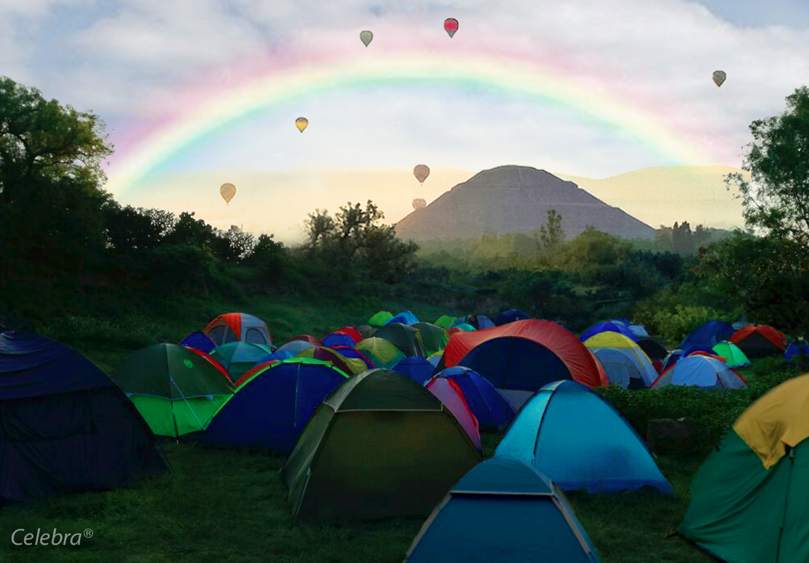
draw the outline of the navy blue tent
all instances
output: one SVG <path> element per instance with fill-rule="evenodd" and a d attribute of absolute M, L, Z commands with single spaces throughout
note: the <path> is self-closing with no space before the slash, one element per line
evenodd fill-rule
<path fill-rule="evenodd" d="M 0 335 L 0 500 L 20 500 L 46 497 L 74 491 L 121 487 L 143 477 L 162 474 L 168 470 L 166 462 L 154 445 L 151 432 L 133 405 L 111 379 L 88 359 L 64 344 L 34 335 L 3 331 Z"/>
<path fill-rule="evenodd" d="M 222 405 L 199 440 L 198 444 L 236 446 L 264 448 L 286 453 L 293 451 L 299 436 L 315 411 L 330 392 L 346 380 L 348 376 L 328 362 L 307 358 L 296 357 L 288 360 L 256 369 L 229 400 Z"/>
<path fill-rule="evenodd" d="M 410 311 L 403 311 L 394 316 L 388 320 L 385 324 L 398 323 L 406 325 L 411 325 L 419 322 L 419 319 Z"/>
<path fill-rule="evenodd" d="M 397 363 L 391 370 L 405 375 L 420 384 L 426 383 L 432 376 L 435 369 L 432 363 L 425 358 L 421 357 L 406 357 Z"/>
<path fill-rule="evenodd" d="M 209 354 L 216 346 L 213 340 L 203 333 L 198 331 L 190 334 L 179 343 L 180 346 L 196 349 Z"/>
<path fill-rule="evenodd" d="M 460 563 L 596 563 L 600 562 L 593 545 L 564 496 L 547 478 L 534 468 L 518 460 L 505 458 L 493 458 L 475 466 L 457 483 L 423 526 L 407 554 L 407 563 L 431 563 L 435 562 Z"/>
<path fill-rule="evenodd" d="M 604 332 L 616 332 L 625 336 L 634 342 L 638 342 L 638 336 L 622 323 L 608 322 L 596 324 L 588 328 L 580 337 L 580 341 L 584 342 L 594 335 Z"/>
<path fill-rule="evenodd" d="M 321 345 L 324 347 L 333 349 L 339 346 L 352 347 L 357 343 L 346 333 L 337 331 L 329 334 L 321 338 Z"/>
<path fill-rule="evenodd" d="M 659 469 L 645 444 L 632 427 L 610 404 L 585 385 L 572 381 L 560 381 L 545 386 L 525 404 L 496 450 L 495 457 L 509 457 L 519 459 L 536 467 L 563 490 L 585 489 L 590 493 L 636 490 L 645 486 L 654 487 L 667 494 L 674 491 Z"/>
<path fill-rule="evenodd" d="M 470 409 L 477 419 L 481 430 L 501 430 L 507 426 L 515 416 L 515 412 L 511 405 L 491 383 L 472 369 L 461 366 L 455 366 L 441 371 L 437 376 L 452 379 L 459 386 L 463 393 Z"/>
<path fill-rule="evenodd" d="M 513 322 L 519 320 L 530 319 L 531 317 L 529 315 L 518 309 L 509 309 L 497 314 L 494 319 L 494 323 L 499 326 Z"/>
<path fill-rule="evenodd" d="M 795 341 L 790 344 L 785 352 L 784 357 L 786 361 L 791 360 L 794 356 L 799 355 L 804 355 L 809 356 L 809 346 L 806 342 L 800 341 Z"/>
<path fill-rule="evenodd" d="M 705 323 L 696 329 L 683 340 L 677 348 L 683 350 L 689 346 L 698 344 L 711 347 L 723 341 L 727 341 L 736 331 L 734 328 L 726 323 L 712 320 Z"/>
<path fill-rule="evenodd" d="M 361 359 L 366 365 L 370 369 L 374 369 L 376 368 L 369 358 L 359 351 L 352 347 L 346 346 L 336 346 L 331 349 L 340 354 L 346 358 L 351 359 Z"/>

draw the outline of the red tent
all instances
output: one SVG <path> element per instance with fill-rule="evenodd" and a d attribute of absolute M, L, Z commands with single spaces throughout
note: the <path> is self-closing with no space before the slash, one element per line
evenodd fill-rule
<path fill-rule="evenodd" d="M 360 332 L 356 328 L 349 326 L 345 326 L 337 330 L 340 332 L 344 332 L 350 336 L 354 341 L 355 343 L 359 343 L 363 338 Z"/>
<path fill-rule="evenodd" d="M 300 334 L 302 335 L 297 335 L 291 338 L 290 341 L 303 341 L 308 342 L 316 346 L 320 346 L 321 344 L 320 339 L 312 335 L 306 334 Z"/>
<path fill-rule="evenodd" d="M 747 325 L 732 335 L 729 341 L 739 347 L 745 354 L 748 358 L 756 358 L 771 355 L 783 355 L 789 342 L 781 332 L 770 326 L 764 325 Z"/>
<path fill-rule="evenodd" d="M 471 332 L 459 332 L 452 334 L 443 355 L 444 368 L 457 365 L 473 348 L 490 340 L 511 337 L 529 340 L 545 347 L 556 355 L 565 364 L 574 380 L 590 387 L 609 386 L 609 380 L 603 367 L 573 333 L 554 322 L 530 319 L 512 322 L 498 327 Z"/>

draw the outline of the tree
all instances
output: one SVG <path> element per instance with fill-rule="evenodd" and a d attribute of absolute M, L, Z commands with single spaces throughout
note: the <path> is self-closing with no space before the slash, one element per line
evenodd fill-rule
<path fill-rule="evenodd" d="M 541 226 L 539 230 L 539 237 L 540 253 L 544 256 L 553 256 L 565 238 L 565 234 L 562 228 L 562 216 L 552 209 L 547 211 L 547 219 L 546 224 Z"/>
<path fill-rule="evenodd" d="M 107 179 L 100 166 L 101 161 L 113 153 L 113 146 L 106 142 L 103 122 L 94 113 L 77 111 L 70 106 L 62 107 L 56 100 L 46 101 L 38 90 L 20 85 L 6 77 L 0 77 L 0 247 L 13 256 L 10 261 L 21 259 L 44 265 L 81 270 L 88 251 L 101 249 L 105 244 L 102 205 L 111 198 L 101 187 Z"/>

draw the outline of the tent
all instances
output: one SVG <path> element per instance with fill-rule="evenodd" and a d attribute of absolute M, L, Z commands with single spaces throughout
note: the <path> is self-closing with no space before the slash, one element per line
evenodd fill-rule
<path fill-rule="evenodd" d="M 434 378 L 424 386 L 441 401 L 453 415 L 460 425 L 466 432 L 475 446 L 479 450 L 482 448 L 478 422 L 471 410 L 460 387 L 451 379 L 445 378 Z"/>
<path fill-rule="evenodd" d="M 687 357 L 696 352 L 706 352 L 704 353 L 714 354 L 715 352 L 711 346 L 702 344 L 692 344 L 683 349 L 678 349 L 671 352 L 664 360 L 662 366 L 662 372 L 674 366 L 681 358 Z"/>
<path fill-rule="evenodd" d="M 507 309 L 495 315 L 494 322 L 497 326 L 500 326 L 521 320 L 526 320 L 531 319 L 530 315 L 518 309 Z"/>
<path fill-rule="evenodd" d="M 345 326 L 338 329 L 338 332 L 342 332 L 348 334 L 352 338 L 353 342 L 352 346 L 357 343 L 363 339 L 361 332 L 357 328 L 350 326 Z"/>
<path fill-rule="evenodd" d="M 747 325 L 733 334 L 728 340 L 732 343 L 737 345 L 745 354 L 749 358 L 758 358 L 776 355 L 783 355 L 787 347 L 788 343 L 786 338 L 782 333 L 770 326 L 764 325 Z"/>
<path fill-rule="evenodd" d="M 163 343 L 144 348 L 127 358 L 112 377 L 115 382 L 131 400 L 155 435 L 175 438 L 205 429 L 216 410 L 235 392 L 228 378 L 208 362 L 192 351 L 177 345 Z"/>
<path fill-rule="evenodd" d="M 240 341 L 268 346 L 272 345 L 271 335 L 265 322 L 255 316 L 243 313 L 228 313 L 217 317 L 204 329 L 204 333 L 210 337 L 218 347 L 230 342 Z"/>
<path fill-rule="evenodd" d="M 338 353 L 342 356 L 348 359 L 358 359 L 362 360 L 365 365 L 367 369 L 373 369 L 376 367 L 369 358 L 359 351 L 352 347 L 337 346 L 331 349 Z"/>
<path fill-rule="evenodd" d="M 473 370 L 462 366 L 456 366 L 442 370 L 436 377 L 452 379 L 462 391 L 469 406 L 479 423 L 479 427 L 484 430 L 502 431 L 512 420 L 515 415 L 514 409 L 501 393 L 487 380 Z"/>
<path fill-rule="evenodd" d="M 729 342 L 721 342 L 713 347 L 713 351 L 718 355 L 723 357 L 728 366 L 732 368 L 740 368 L 749 366 L 750 362 L 738 346 Z"/>
<path fill-rule="evenodd" d="M 328 363 L 307 358 L 295 358 L 258 367 L 245 375 L 236 393 L 220 406 L 208 427 L 199 440 L 200 444 L 267 448 L 275 451 L 287 453 L 293 449 L 300 434 L 315 411 L 327 395 L 350 376 Z"/>
<path fill-rule="evenodd" d="M 275 352 L 289 352 L 295 355 L 305 350 L 318 346 L 318 344 L 315 344 L 306 340 L 291 340 L 278 348 Z"/>
<path fill-rule="evenodd" d="M 464 322 L 456 321 L 450 328 L 448 331 L 448 337 L 457 332 L 473 332 L 477 330 L 475 327 L 470 324 Z"/>
<path fill-rule="evenodd" d="M 167 464 L 153 443 L 151 432 L 133 405 L 105 373 L 78 352 L 62 343 L 30 334 L 7 331 L 0 333 L 0 501 L 38 499 L 75 491 L 121 487 L 145 477 L 162 474 L 168 470 Z"/>
<path fill-rule="evenodd" d="M 285 350 L 280 350 L 280 349 L 260 359 L 253 367 L 264 364 L 269 362 L 278 361 L 283 361 L 291 358 L 295 356 L 292 352 Z"/>
<path fill-rule="evenodd" d="M 790 360 L 797 355 L 809 356 L 809 346 L 806 342 L 800 341 L 793 341 L 788 347 L 784 355 L 785 360 L 789 361 Z"/>
<path fill-rule="evenodd" d="M 609 380 L 603 368 L 574 335 L 556 323 L 536 320 L 521 320 L 499 327 L 476 332 L 454 334 L 450 339 L 438 368 L 460 365 L 471 368 L 490 381 L 517 409 L 534 392 L 547 383 L 563 379 L 572 379 L 590 386 L 609 385 Z"/>
<path fill-rule="evenodd" d="M 392 322 L 376 331 L 374 337 L 386 340 L 393 344 L 407 356 L 418 356 L 425 357 L 424 349 L 419 330 L 410 326 L 404 324 Z"/>
<path fill-rule="evenodd" d="M 593 545 L 561 491 L 536 469 L 518 460 L 506 458 L 492 458 L 476 466 L 457 483 L 424 524 L 407 553 L 406 563 L 431 563 L 440 561 L 450 563 L 597 563 L 599 559 Z"/>
<path fill-rule="evenodd" d="M 399 313 L 386 321 L 385 324 L 388 325 L 393 323 L 397 323 L 402 324 L 408 326 L 419 322 L 419 319 L 410 311 L 406 311 Z"/>
<path fill-rule="evenodd" d="M 189 334 L 178 344 L 182 346 L 199 350 L 208 354 L 217 346 L 212 339 L 204 333 L 199 331 Z"/>
<path fill-rule="evenodd" d="M 353 347 L 356 343 L 354 339 L 347 333 L 341 331 L 337 331 L 325 335 L 321 340 L 321 346 L 328 348 L 334 348 L 338 346 Z"/>
<path fill-rule="evenodd" d="M 393 371 L 405 375 L 420 384 L 426 383 L 433 375 L 435 368 L 426 358 L 420 357 L 405 357 L 392 368 Z"/>
<path fill-rule="evenodd" d="M 387 340 L 375 337 L 371 337 L 363 340 L 355 346 L 355 349 L 361 352 L 378 368 L 391 368 L 406 356 L 397 347 Z"/>
<path fill-rule="evenodd" d="M 291 338 L 289 342 L 299 341 L 308 343 L 314 346 L 320 346 L 321 342 L 320 339 L 310 334 L 300 334 Z"/>
<path fill-rule="evenodd" d="M 650 337 L 644 326 L 639 324 L 630 324 L 628 327 L 629 329 L 636 337 L 641 338 Z"/>
<path fill-rule="evenodd" d="M 369 319 L 368 324 L 373 327 L 381 327 L 385 325 L 387 321 L 393 318 L 393 314 L 387 311 L 380 311 L 375 314 Z"/>
<path fill-rule="evenodd" d="M 427 359 L 434 367 L 437 366 L 443 356 L 443 350 L 434 353 L 430 355 Z"/>
<path fill-rule="evenodd" d="M 695 344 L 700 344 L 706 346 L 711 347 L 720 342 L 728 340 L 734 334 L 735 330 L 731 326 L 724 322 L 712 320 L 705 323 L 690 333 L 682 342 L 677 349 L 684 349 Z"/>
<path fill-rule="evenodd" d="M 237 380 L 263 358 L 271 353 L 269 347 L 265 345 L 252 344 L 245 342 L 233 342 L 216 347 L 211 354 L 212 358 L 225 368 L 232 381 Z"/>
<path fill-rule="evenodd" d="M 513 457 L 536 467 L 563 490 L 585 489 L 590 493 L 636 490 L 648 486 L 669 494 L 674 490 L 662 474 L 645 444 L 633 429 L 610 404 L 586 386 L 572 381 L 560 381 L 545 386 L 522 408 L 495 452 L 495 457 Z"/>
<path fill-rule="evenodd" d="M 652 337 L 639 337 L 637 341 L 638 346 L 646 353 L 650 360 L 663 360 L 669 353 L 664 344 L 659 340 Z"/>
<path fill-rule="evenodd" d="M 696 386 L 708 390 L 745 388 L 747 384 L 741 376 L 723 362 L 706 356 L 692 355 L 682 359 L 673 366 L 665 370 L 652 385 L 652 389 L 658 389 L 669 385 L 690 386 Z"/>
<path fill-rule="evenodd" d="M 805 517 L 809 509 L 809 498 L 805 493 L 809 485 L 809 451 L 806 439 L 809 433 L 809 374 L 788 380 L 771 390 L 748 408 L 738 419 L 701 467 L 691 485 L 692 498 L 679 533 L 706 551 L 726 561 L 742 561 L 746 563 L 809 562 L 809 520 Z"/>
<path fill-rule="evenodd" d="M 481 330 L 497 326 L 491 318 L 485 315 L 468 315 L 457 318 L 454 322 L 454 326 L 463 323 L 471 325 L 477 330 Z"/>
<path fill-rule="evenodd" d="M 337 368 L 350 375 L 355 375 L 368 369 L 366 363 L 361 359 L 353 358 L 349 358 L 334 350 L 322 347 L 313 347 L 305 350 L 294 356 L 300 358 L 310 358 L 332 363 Z"/>
<path fill-rule="evenodd" d="M 412 328 L 418 329 L 425 354 L 428 356 L 440 350 L 444 349 L 448 341 L 448 336 L 446 330 L 433 324 L 422 322 L 412 324 Z"/>
<path fill-rule="evenodd" d="M 448 330 L 456 320 L 456 317 L 447 315 L 441 315 L 435 322 L 434 324 L 439 327 Z"/>
<path fill-rule="evenodd" d="M 621 323 L 607 322 L 596 324 L 590 327 L 580 336 L 580 339 L 583 343 L 599 333 L 610 332 L 621 334 L 625 336 L 634 342 L 637 342 L 638 338 L 628 327 Z"/>
<path fill-rule="evenodd" d="M 372 337 L 374 333 L 377 329 L 377 327 L 373 327 L 369 325 L 359 325 L 357 329 L 361 336 L 361 340 Z"/>
<path fill-rule="evenodd" d="M 653 381 L 657 378 L 657 373 L 652 366 L 653 371 L 650 383 L 646 384 L 643 374 L 647 369 L 639 363 L 637 359 L 630 350 L 613 348 L 600 348 L 593 351 L 593 352 L 607 373 L 611 385 L 616 385 L 626 389 L 640 389 L 649 387 Z"/>
<path fill-rule="evenodd" d="M 628 337 L 620 333 L 609 331 L 605 331 L 597 334 L 584 341 L 584 345 L 593 352 L 606 348 L 625 350 L 634 358 L 634 363 L 637 367 L 644 387 L 649 387 L 657 377 L 658 373 L 651 361 L 639 345 L 634 341 Z M 618 359 L 614 356 L 610 356 L 611 359 Z M 602 355 L 605 359 L 608 355 Z M 601 361 L 602 356 L 598 356 Z"/>
<path fill-rule="evenodd" d="M 483 458 L 457 421 L 436 396 L 409 378 L 388 370 L 377 369 L 352 377 L 327 396 L 306 427 L 282 469 L 282 477 L 289 490 L 289 499 L 294 521 L 318 524 L 342 520 L 353 521 L 392 517 L 427 517 L 456 481 Z"/>

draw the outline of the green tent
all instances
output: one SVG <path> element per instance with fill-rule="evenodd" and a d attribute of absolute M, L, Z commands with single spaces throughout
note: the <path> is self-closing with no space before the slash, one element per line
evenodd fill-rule
<path fill-rule="evenodd" d="M 455 483 L 483 458 L 464 430 L 436 396 L 410 378 L 388 370 L 377 369 L 363 373 L 348 380 L 326 397 L 304 430 L 282 470 L 282 476 L 289 490 L 288 498 L 295 522 L 315 524 L 343 521 L 356 521 L 390 517 L 427 517 Z"/>
<path fill-rule="evenodd" d="M 387 325 L 379 329 L 375 332 L 374 337 L 386 340 L 393 344 L 408 357 L 425 357 L 424 348 L 421 335 L 418 329 L 399 323 L 395 322 Z"/>
<path fill-rule="evenodd" d="M 435 322 L 434 324 L 439 327 L 448 330 L 453 324 L 456 321 L 457 317 L 445 315 L 441 315 Z"/>
<path fill-rule="evenodd" d="M 405 354 L 400 351 L 396 346 L 387 340 L 380 338 L 372 337 L 363 340 L 355 346 L 356 350 L 361 352 L 378 368 L 391 368 L 404 358 Z"/>
<path fill-rule="evenodd" d="M 369 319 L 368 324 L 373 327 L 381 327 L 385 325 L 387 321 L 393 318 L 393 314 L 387 311 L 380 311 L 375 314 Z"/>
<path fill-rule="evenodd" d="M 466 332 L 470 332 L 478 330 L 473 326 L 471 324 L 465 323 L 461 322 L 463 323 L 452 324 L 454 325 L 450 328 L 459 328 L 461 331 Z"/>
<path fill-rule="evenodd" d="M 759 399 L 744 412 L 704 463 L 691 484 L 692 500 L 678 533 L 723 560 L 747 563 L 788 563 L 809 561 L 809 518 L 809 498 L 806 494 L 809 486 L 809 375 L 802 375 L 780 384 Z"/>
<path fill-rule="evenodd" d="M 436 352 L 444 349 L 448 341 L 447 331 L 439 326 L 430 323 L 421 322 L 410 325 L 419 331 L 426 356 L 431 355 Z"/>
<path fill-rule="evenodd" d="M 145 348 L 130 356 L 119 368 L 112 378 L 131 400 L 155 435 L 177 438 L 183 435 L 204 430 L 215 412 L 235 392 L 226 375 L 204 358 L 181 346 L 163 343 Z"/>
<path fill-rule="evenodd" d="M 361 325 L 356 328 L 360 333 L 363 339 L 369 338 L 373 336 L 378 327 L 373 327 L 369 325 L 365 324 L 366 325 Z"/>
<path fill-rule="evenodd" d="M 727 365 L 732 368 L 750 366 L 751 362 L 740 348 L 734 344 L 729 342 L 721 342 L 713 346 L 713 350 L 720 356 L 726 359 Z"/>
<path fill-rule="evenodd" d="M 256 344 L 240 341 L 227 343 L 217 347 L 211 352 L 210 356 L 222 365 L 227 371 L 232 381 L 236 382 L 262 359 L 272 353 L 268 345 L 260 344 Z"/>

